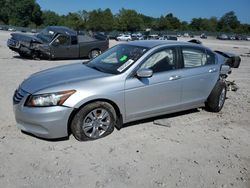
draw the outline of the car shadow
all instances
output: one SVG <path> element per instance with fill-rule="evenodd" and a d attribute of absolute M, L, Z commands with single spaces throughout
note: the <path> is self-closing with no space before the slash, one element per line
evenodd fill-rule
<path fill-rule="evenodd" d="M 200 112 L 201 111 L 197 108 L 195 109 L 193 109 L 180 112 L 173 113 L 165 115 L 158 116 L 141 120 L 135 121 L 129 123 L 123 124 L 122 128 L 121 129 L 127 128 L 132 126 L 141 125 L 139 124 L 154 122 L 156 120 L 169 119 L 177 117 L 186 115 Z M 36 138 L 43 141 L 54 142 L 66 141 L 69 140 L 70 136 L 70 135 L 66 137 L 53 139 L 42 138 L 35 135 L 31 133 L 21 130 L 22 133 L 29 136 Z M 159 124 L 154 124 L 157 125 Z M 166 127 L 168 127 L 167 125 Z"/>
<path fill-rule="evenodd" d="M 17 59 L 28 60 L 33 60 L 30 58 L 25 58 L 18 55 L 14 55 L 13 58 Z"/>
<path fill-rule="evenodd" d="M 52 142 L 56 142 L 69 140 L 69 136 L 61 138 L 51 139 L 42 138 L 35 135 L 31 133 L 26 132 L 22 130 L 21 131 L 22 133 L 29 136 L 36 138 L 40 140 Z"/>
<path fill-rule="evenodd" d="M 149 123 L 152 122 L 152 123 L 157 120 L 168 119 L 174 118 L 180 116 L 196 113 L 200 112 L 201 111 L 197 108 L 195 109 L 193 109 L 179 112 L 163 115 L 154 117 L 141 120 L 135 121 L 129 123 L 123 124 L 122 129 L 125 128 L 141 124 L 145 123 Z"/>

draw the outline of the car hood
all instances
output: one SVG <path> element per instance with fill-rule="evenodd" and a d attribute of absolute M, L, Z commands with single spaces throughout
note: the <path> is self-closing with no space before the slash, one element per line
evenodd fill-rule
<path fill-rule="evenodd" d="M 86 81 L 92 79 L 109 76 L 111 75 L 109 74 L 97 71 L 81 63 L 76 63 L 78 64 L 74 64 L 57 67 L 50 69 L 45 70 L 34 74 L 25 80 L 23 82 L 20 87 L 27 92 L 32 94 L 41 90 L 49 88 L 76 82 L 82 81 Z"/>
<path fill-rule="evenodd" d="M 26 42 L 32 42 L 30 41 L 34 42 L 43 43 L 43 41 L 38 38 L 37 37 L 36 35 L 32 35 L 20 33 L 13 33 L 11 34 L 12 38 L 14 38 L 16 40 Z"/>

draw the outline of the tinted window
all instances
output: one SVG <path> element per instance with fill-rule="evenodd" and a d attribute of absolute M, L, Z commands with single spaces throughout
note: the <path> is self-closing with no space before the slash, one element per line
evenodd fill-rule
<path fill-rule="evenodd" d="M 207 51 L 207 60 L 206 64 L 209 64 L 207 65 L 211 64 L 215 64 L 215 54 L 210 51 Z"/>
<path fill-rule="evenodd" d="M 174 51 L 173 49 L 164 49 L 164 50 L 157 52 L 152 55 L 145 61 L 141 67 L 142 68 L 152 69 L 154 73 L 159 72 L 167 71 L 172 70 L 176 68 L 176 62 L 175 58 Z"/>
<path fill-rule="evenodd" d="M 184 67 L 187 68 L 197 67 L 205 65 L 207 62 L 207 56 L 204 50 L 200 49 L 187 48 L 183 48 L 182 51 L 184 63 Z"/>
<path fill-rule="evenodd" d="M 71 36 L 71 43 L 72 45 L 76 45 L 77 43 L 77 36 Z"/>
<path fill-rule="evenodd" d="M 62 35 L 58 37 L 57 40 L 58 40 L 60 45 L 70 45 L 70 37 L 68 36 L 64 36 Z"/>

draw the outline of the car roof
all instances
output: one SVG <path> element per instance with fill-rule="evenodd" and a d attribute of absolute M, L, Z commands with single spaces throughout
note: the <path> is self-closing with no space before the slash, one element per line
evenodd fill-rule
<path fill-rule="evenodd" d="M 196 46 L 205 47 L 203 46 L 202 45 L 189 42 L 174 41 L 166 40 L 142 40 L 138 41 L 133 41 L 126 43 L 130 45 L 145 47 L 146 48 L 153 48 L 157 46 L 161 46 L 162 44 L 162 46 L 171 45 L 177 45 L 194 46 L 194 47 Z"/>
<path fill-rule="evenodd" d="M 77 32 L 67 27 L 61 26 L 48 26 L 48 29 L 57 33 L 65 34 L 70 35 L 77 35 Z"/>

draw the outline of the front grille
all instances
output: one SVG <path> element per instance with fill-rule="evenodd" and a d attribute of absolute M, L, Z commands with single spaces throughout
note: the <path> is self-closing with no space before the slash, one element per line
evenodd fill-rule
<path fill-rule="evenodd" d="M 13 97 L 13 102 L 14 104 L 18 104 L 23 98 L 24 97 L 29 94 L 28 93 L 28 92 L 25 91 L 20 88 L 16 90 Z"/>

